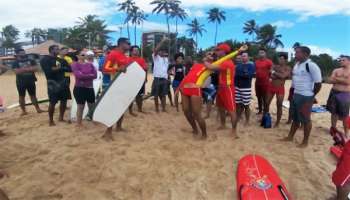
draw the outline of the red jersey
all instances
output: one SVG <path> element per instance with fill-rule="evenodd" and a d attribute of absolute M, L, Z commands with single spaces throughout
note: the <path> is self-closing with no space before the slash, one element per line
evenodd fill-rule
<path fill-rule="evenodd" d="M 232 60 L 227 60 L 220 64 L 219 67 L 220 71 L 219 76 L 219 85 L 232 86 L 234 85 L 235 67 L 235 66 Z"/>
<path fill-rule="evenodd" d="M 105 62 L 103 69 L 104 72 L 109 73 L 116 73 L 121 67 L 125 67 L 130 63 L 130 59 L 122 52 L 119 50 L 112 50 L 108 55 Z"/>
<path fill-rule="evenodd" d="M 337 186 L 343 186 L 349 183 L 350 183 L 350 141 L 348 141 L 344 146 L 342 155 L 338 162 L 336 169 L 333 173 L 332 176 L 333 183 Z"/>
<path fill-rule="evenodd" d="M 204 64 L 202 64 L 196 63 L 198 64 L 194 64 L 189 72 L 184 78 L 182 82 L 182 84 L 191 83 L 193 83 L 199 86 L 203 86 L 202 85 L 212 72 L 206 68 Z"/>
<path fill-rule="evenodd" d="M 146 61 L 141 57 L 131 57 L 129 58 L 131 62 L 137 62 L 146 72 L 148 68 Z"/>
<path fill-rule="evenodd" d="M 255 61 L 256 73 L 256 77 L 257 81 L 268 81 L 270 77 L 270 72 L 272 68 L 273 64 L 273 62 L 269 59 L 259 59 Z"/>

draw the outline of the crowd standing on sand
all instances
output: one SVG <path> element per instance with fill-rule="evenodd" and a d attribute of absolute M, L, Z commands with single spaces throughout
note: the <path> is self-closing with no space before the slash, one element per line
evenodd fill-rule
<path fill-rule="evenodd" d="M 322 86 L 322 77 L 320 68 L 310 58 L 311 52 L 309 48 L 305 46 L 295 47 L 295 56 L 296 64 L 292 69 L 288 64 L 288 55 L 284 53 L 277 54 L 278 62 L 274 63 L 267 57 L 266 48 L 259 49 L 259 59 L 251 61 L 247 52 L 248 46 L 244 45 L 236 51 L 234 59 L 219 60 L 233 51 L 227 43 L 220 43 L 211 51 L 207 52 L 200 62 L 190 64 L 186 63 L 184 53 L 176 53 L 174 57 L 174 63 L 170 63 L 167 51 L 163 46 L 168 39 L 164 38 L 155 48 L 152 55 L 153 61 L 153 79 L 151 95 L 154 96 L 155 113 L 167 112 L 166 98 L 171 93 L 169 88 L 173 87 L 175 107 L 178 112 L 181 103 L 184 115 L 192 129 L 194 137 L 204 139 L 208 136 L 205 119 L 209 117 L 215 101 L 221 125 L 217 129 L 225 129 L 227 115 L 230 119 L 232 139 L 239 139 L 237 124 L 244 116 L 245 120 L 244 126 L 250 126 L 252 90 L 252 78 L 256 78 L 255 86 L 258 103 L 258 114 L 263 116 L 262 122 L 270 116 L 270 104 L 276 95 L 277 117 L 274 127 L 279 127 L 283 111 L 282 105 L 285 94 L 285 83 L 286 79 L 292 79 L 292 86 L 290 90 L 288 99 L 290 103 L 288 123 L 292 123 L 288 136 L 282 141 L 292 141 L 298 129 L 302 127 L 304 134 L 303 142 L 298 146 L 307 148 L 312 127 L 311 114 L 311 109 Z M 105 49 L 104 54 L 99 56 L 99 62 L 94 60 L 94 53 L 90 51 L 78 50 L 73 54 L 69 55 L 67 48 L 60 48 L 55 45 L 49 47 L 49 55 L 45 56 L 40 60 L 40 64 L 46 76 L 49 101 L 48 113 L 50 126 L 55 126 L 54 115 L 56 104 L 60 103 L 58 120 L 63 123 L 68 101 L 72 99 L 70 87 L 70 75 L 74 74 L 75 80 L 73 94 L 78 106 L 76 117 L 78 127 L 82 127 L 84 106 L 87 102 L 90 114 L 96 101 L 96 95 L 93 88 L 93 81 L 97 76 L 100 70 L 103 74 L 103 84 L 102 89 L 106 90 L 118 73 L 126 73 L 128 65 L 133 62 L 137 62 L 147 73 L 148 67 L 146 62 L 140 55 L 140 47 L 131 45 L 127 38 L 119 38 L 116 46 Z M 325 82 L 333 85 L 327 104 L 327 108 L 331 113 L 331 127 L 335 130 L 338 119 L 343 122 L 345 137 L 349 137 L 347 119 L 349 115 L 350 99 L 350 56 L 340 56 L 340 65 Z M 38 113 L 46 112 L 40 109 L 36 95 L 36 80 L 35 73 L 38 69 L 36 62 L 28 58 L 23 49 L 16 49 L 16 59 L 12 66 L 15 73 L 20 106 L 23 116 L 27 114 L 25 106 L 25 96 L 27 91 Z M 349 140 L 345 146 L 343 155 L 333 175 L 333 181 L 336 185 L 339 199 L 344 199 L 350 191 L 350 145 Z M 143 108 L 143 98 L 146 93 L 145 88 L 145 82 L 135 99 L 138 112 L 147 114 Z M 102 138 L 108 141 L 113 140 L 113 127 L 108 127 Z M 123 116 L 116 124 L 116 131 L 123 131 Z M 202 117 L 202 107 L 204 101 L 207 105 L 206 117 Z M 7 69 L 4 65 L 0 64 L 0 74 L 5 73 Z M 131 103 L 129 110 L 131 115 L 137 117 Z M 0 172 L 0 176 L 4 176 L 5 172 Z M 172 83 L 170 76 L 174 77 Z"/>

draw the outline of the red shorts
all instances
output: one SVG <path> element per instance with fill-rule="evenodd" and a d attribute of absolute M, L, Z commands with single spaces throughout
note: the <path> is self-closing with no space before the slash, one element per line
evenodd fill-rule
<path fill-rule="evenodd" d="M 235 93 L 234 86 L 219 86 L 217 93 L 217 106 L 225 109 L 225 110 L 230 112 L 235 111 L 236 106 L 235 101 Z"/>
<path fill-rule="evenodd" d="M 274 86 L 270 81 L 268 89 L 268 93 L 273 95 L 275 94 L 280 96 L 284 96 L 285 92 L 284 86 Z"/>
<path fill-rule="evenodd" d="M 269 86 L 269 80 L 263 80 L 265 81 L 259 80 L 258 79 L 255 83 L 255 91 L 257 96 L 263 96 L 267 94 Z"/>
<path fill-rule="evenodd" d="M 201 89 L 202 88 L 181 88 L 181 90 L 180 90 L 183 95 L 186 96 L 200 96 L 200 97 L 202 96 Z"/>
<path fill-rule="evenodd" d="M 332 180 L 335 185 L 338 186 L 342 187 L 348 184 L 350 184 L 350 141 L 348 141 L 344 146 L 342 155 L 338 162 L 336 169 L 333 173 L 332 176 Z"/>

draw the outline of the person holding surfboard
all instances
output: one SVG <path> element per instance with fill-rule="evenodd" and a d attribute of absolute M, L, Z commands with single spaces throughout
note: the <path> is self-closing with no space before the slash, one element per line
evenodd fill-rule
<path fill-rule="evenodd" d="M 268 91 L 265 102 L 266 104 L 264 108 L 264 114 L 269 112 L 270 105 L 274 96 L 276 95 L 277 100 L 276 104 L 277 108 L 277 119 L 275 124 L 274 127 L 278 127 L 282 116 L 283 108 L 282 109 L 285 91 L 284 84 L 285 86 L 285 82 L 290 76 L 291 78 L 291 68 L 287 65 L 288 59 L 288 54 L 286 53 L 280 53 L 278 56 L 278 65 L 273 66 L 268 87 Z"/>
<path fill-rule="evenodd" d="M 116 77 L 117 73 L 123 72 L 125 73 L 127 69 L 126 68 L 131 61 L 125 54 L 130 50 L 130 42 L 128 38 L 119 38 L 117 42 L 117 46 L 109 53 L 106 59 L 105 64 L 103 68 L 103 72 L 110 73 L 112 77 Z M 112 127 L 109 127 L 105 132 L 105 134 L 101 137 L 107 140 L 114 140 L 112 134 Z M 121 116 L 121 117 L 118 121 L 116 127 L 116 131 L 123 131 L 124 129 L 122 128 L 123 116 Z"/>
<path fill-rule="evenodd" d="M 336 129 L 337 121 L 340 120 L 343 122 L 344 132 L 346 137 L 349 137 L 349 132 L 346 119 L 349 115 L 350 101 L 350 56 L 340 56 L 340 65 L 341 67 L 334 70 L 331 75 L 326 81 L 326 83 L 334 84 L 330 92 L 329 97 L 327 103 L 327 108 L 331 113 L 331 127 Z"/>
<path fill-rule="evenodd" d="M 84 108 L 87 102 L 89 110 L 90 112 L 95 102 L 95 96 L 93 86 L 93 80 L 97 78 L 97 72 L 95 67 L 89 62 L 85 62 L 85 60 L 86 52 L 82 51 L 77 51 L 77 55 L 78 61 L 73 63 L 72 66 L 72 70 L 75 77 L 75 86 L 73 91 L 74 97 L 76 101 L 78 106 L 77 113 L 77 124 L 80 128 L 82 125 L 82 120 Z"/>
<path fill-rule="evenodd" d="M 309 138 L 312 128 L 311 113 L 311 109 L 315 99 L 315 97 L 321 89 L 322 85 L 322 78 L 321 71 L 317 64 L 310 60 L 310 56 L 311 52 L 310 48 L 305 46 L 295 47 L 295 57 L 296 63 L 293 69 L 292 74 L 292 80 L 294 88 L 294 93 L 291 108 L 293 120 L 291 128 L 289 133 L 287 137 L 282 140 L 285 141 L 293 141 L 296 132 L 302 124 L 304 128 L 304 137 L 303 142 L 298 146 L 303 148 L 308 146 Z"/>
<path fill-rule="evenodd" d="M 144 58 L 140 57 L 140 50 L 139 46 L 135 45 L 130 48 L 130 59 L 132 62 L 136 62 L 145 70 L 146 74 L 145 82 L 137 95 L 135 100 L 138 108 L 138 112 L 144 113 L 142 108 L 143 106 L 143 96 L 145 93 L 145 85 L 147 81 L 147 72 L 148 68 L 147 63 Z M 132 103 L 129 108 L 129 112 L 132 113 L 133 113 L 132 111 L 133 103 Z"/>
<path fill-rule="evenodd" d="M 235 66 L 231 58 L 224 61 L 222 63 L 218 64 L 207 62 L 204 63 L 207 68 L 211 70 L 219 70 L 219 82 L 217 94 L 217 105 L 219 109 L 221 125 L 218 129 L 225 129 L 226 113 L 227 112 L 231 118 L 232 132 L 233 138 L 236 139 L 238 138 L 236 131 L 237 120 L 236 119 L 235 89 L 234 83 L 235 71 Z M 231 47 L 225 43 L 220 43 L 215 49 L 215 55 L 220 59 L 221 59 L 231 52 Z M 247 50 L 249 46 L 245 45 L 238 50 L 238 53 L 240 53 Z"/>
<path fill-rule="evenodd" d="M 266 94 L 267 94 L 270 75 L 271 70 L 273 65 L 273 62 L 269 59 L 267 57 L 266 49 L 264 48 L 260 48 L 258 54 L 259 58 L 255 61 L 256 71 L 256 75 L 255 88 L 256 94 L 258 101 L 258 114 L 262 114 L 265 104 L 266 106 L 265 100 L 266 102 Z"/>
<path fill-rule="evenodd" d="M 168 79 L 169 78 L 168 71 L 169 64 L 168 55 L 166 51 L 162 49 L 161 49 L 163 44 L 167 41 L 169 41 L 169 39 L 165 37 L 164 37 L 158 45 L 154 48 L 152 56 L 154 65 L 153 69 L 153 73 L 154 79 L 152 85 L 152 90 L 151 92 L 154 97 L 155 108 L 156 112 L 159 112 L 159 98 L 161 102 L 162 112 L 166 112 L 166 97 L 169 93 L 169 83 L 170 83 Z"/>

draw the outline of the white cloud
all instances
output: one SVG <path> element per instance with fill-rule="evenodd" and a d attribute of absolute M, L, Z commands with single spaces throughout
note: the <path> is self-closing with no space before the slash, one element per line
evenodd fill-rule
<path fill-rule="evenodd" d="M 138 29 L 142 31 L 162 31 L 167 32 L 167 24 L 165 23 L 160 23 L 152 21 L 146 21 L 142 24 L 144 25 L 138 25 L 137 28 Z M 126 25 L 122 24 L 123 25 L 114 25 L 108 26 L 112 29 L 111 30 L 115 31 L 120 32 L 120 28 L 118 27 L 122 27 L 123 30 L 121 30 L 125 33 L 124 31 L 126 31 Z M 184 25 L 178 25 L 178 32 L 181 34 L 185 32 L 186 30 L 186 26 Z M 171 24 L 170 26 L 170 30 L 171 32 L 175 32 L 176 28 L 175 25 Z M 134 25 L 130 25 L 130 30 L 132 33 L 134 29 Z"/>
<path fill-rule="evenodd" d="M 199 9 L 195 10 L 191 9 L 188 8 L 184 10 L 186 11 L 186 12 L 190 18 L 200 18 L 205 17 L 206 13 L 202 10 L 197 10 Z"/>
<path fill-rule="evenodd" d="M 311 49 L 311 54 L 316 55 L 323 54 L 327 53 L 325 54 L 331 55 L 334 59 L 340 56 L 343 53 L 341 53 L 330 48 L 317 46 L 318 45 L 308 45 L 303 44 Z M 290 54 L 294 54 L 294 49 L 291 47 L 287 47 L 289 48 L 278 48 L 277 51 L 281 51 L 288 52 Z"/>
<path fill-rule="evenodd" d="M 282 20 L 281 20 L 271 23 L 273 26 L 277 26 L 279 28 L 290 28 L 294 26 L 295 24 L 294 22 Z"/>

